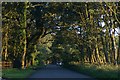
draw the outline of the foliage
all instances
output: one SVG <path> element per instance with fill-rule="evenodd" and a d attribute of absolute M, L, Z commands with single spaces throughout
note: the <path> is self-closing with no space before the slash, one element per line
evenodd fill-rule
<path fill-rule="evenodd" d="M 22 70 L 14 68 L 15 69 L 3 69 L 2 73 L 2 77 L 4 78 L 8 78 L 12 79 L 11 78 L 13 79 L 16 78 L 14 79 L 19 78 L 23 79 L 28 77 L 34 72 L 36 71 L 31 69 L 26 69 Z"/>
<path fill-rule="evenodd" d="M 69 64 L 71 65 L 64 65 L 64 67 L 78 72 L 91 76 L 94 78 L 98 79 L 99 80 L 109 80 L 107 79 L 111 80 L 114 80 L 119 79 L 118 72 L 118 67 L 117 67 L 113 65 L 102 65 L 88 64 L 79 65 L 75 65 Z"/>
<path fill-rule="evenodd" d="M 119 42 L 120 44 L 120 38 L 118 33 L 116 37 L 116 33 L 119 31 L 116 31 L 119 26 L 120 22 L 119 21 L 119 6 L 120 4 L 117 2 L 113 2 L 109 3 L 105 2 L 90 3 L 83 2 L 85 3 L 73 3 L 69 2 L 61 3 L 63 2 L 57 3 L 52 3 L 46 2 L 42 3 L 30 2 L 21 2 L 23 3 L 15 2 L 3 2 L 2 5 L 2 26 L 2 31 L 3 35 L 2 40 L 3 40 L 2 49 L 2 54 L 3 58 L 2 59 L 6 61 L 12 61 L 15 68 L 23 68 L 40 63 L 43 61 L 51 61 L 55 62 L 60 60 L 66 63 L 74 62 L 85 63 L 85 62 L 101 64 L 111 64 L 118 65 L 120 61 L 120 47 Z M 17 63 L 18 65 L 15 64 Z"/>

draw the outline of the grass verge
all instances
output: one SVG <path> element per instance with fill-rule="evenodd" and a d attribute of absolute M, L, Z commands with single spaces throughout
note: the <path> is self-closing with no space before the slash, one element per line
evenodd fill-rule
<path fill-rule="evenodd" d="M 29 69 L 22 69 L 12 68 L 10 69 L 3 69 L 2 72 L 2 77 L 5 78 L 26 78 L 34 72 L 35 72 L 35 70 Z"/>
<path fill-rule="evenodd" d="M 36 71 L 42 69 L 40 68 L 44 67 L 44 65 L 40 66 L 41 65 L 37 66 L 32 66 L 25 69 L 9 68 L 7 69 L 2 69 L 2 76 L 3 78 L 16 79 L 16 78 L 19 79 L 23 80 L 23 79 L 31 77 L 29 76 L 31 75 L 36 72 Z"/>
<path fill-rule="evenodd" d="M 70 64 L 72 65 L 64 65 L 63 67 L 76 71 L 90 76 L 99 80 L 120 80 L 120 75 L 119 77 L 120 73 L 120 69 L 118 69 L 119 67 L 111 65 L 98 65 L 100 66 L 96 65 L 86 64 L 78 65 L 74 65 Z"/>

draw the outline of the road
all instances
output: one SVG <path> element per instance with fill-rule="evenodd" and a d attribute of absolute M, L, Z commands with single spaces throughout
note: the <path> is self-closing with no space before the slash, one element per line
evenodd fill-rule
<path fill-rule="evenodd" d="M 96 80 L 90 77 L 76 72 L 66 69 L 60 67 L 55 65 L 47 65 L 45 68 L 38 70 L 35 74 L 31 75 L 30 79 L 31 78 L 43 78 L 41 79 L 45 78 L 49 79 L 52 78 L 60 78 L 58 79 L 62 78 L 62 80 L 65 79 L 69 78 L 69 80 L 72 79 L 76 80 L 74 79 L 81 80 L 87 79 L 92 80 Z"/>

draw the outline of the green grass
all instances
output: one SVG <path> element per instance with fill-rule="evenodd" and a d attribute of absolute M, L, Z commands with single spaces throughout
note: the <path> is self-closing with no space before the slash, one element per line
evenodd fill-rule
<path fill-rule="evenodd" d="M 2 69 L 2 77 L 5 78 L 22 78 L 22 79 L 23 80 L 23 78 L 27 78 L 32 74 L 38 70 L 39 69 L 40 69 L 46 65 L 40 64 L 42 65 L 32 66 L 31 66 L 25 69 L 9 68 L 10 69 Z"/>
<path fill-rule="evenodd" d="M 120 69 L 118 70 L 118 67 L 111 65 L 100 65 L 100 66 L 88 64 L 85 65 L 85 64 L 81 65 L 64 65 L 64 67 L 68 68 L 75 71 L 85 74 L 97 79 L 102 80 L 115 80 L 113 79 L 118 80 L 119 79 L 120 80 L 119 76 L 120 77 L 119 75 L 118 77 Z"/>
<path fill-rule="evenodd" d="M 35 70 L 29 69 L 20 69 L 13 68 L 9 69 L 3 69 L 2 72 L 2 77 L 5 78 L 26 78 L 32 74 L 34 71 L 35 73 Z"/>

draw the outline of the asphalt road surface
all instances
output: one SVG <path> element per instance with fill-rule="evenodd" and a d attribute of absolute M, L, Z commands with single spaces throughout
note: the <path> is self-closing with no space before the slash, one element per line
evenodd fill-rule
<path fill-rule="evenodd" d="M 67 80 L 65 79 L 69 80 L 73 79 L 74 80 L 86 80 L 87 79 L 92 80 L 96 80 L 90 77 L 76 72 L 66 69 L 59 67 L 61 66 L 52 65 L 48 65 L 44 68 L 39 70 L 39 68 L 36 73 L 32 75 L 31 76 L 30 78 L 42 79 L 43 80 L 44 78 L 48 79 L 52 79 L 53 80 L 52 78 L 56 79 L 54 80 L 58 79 L 62 79 L 63 80 L 63 79 Z"/>

